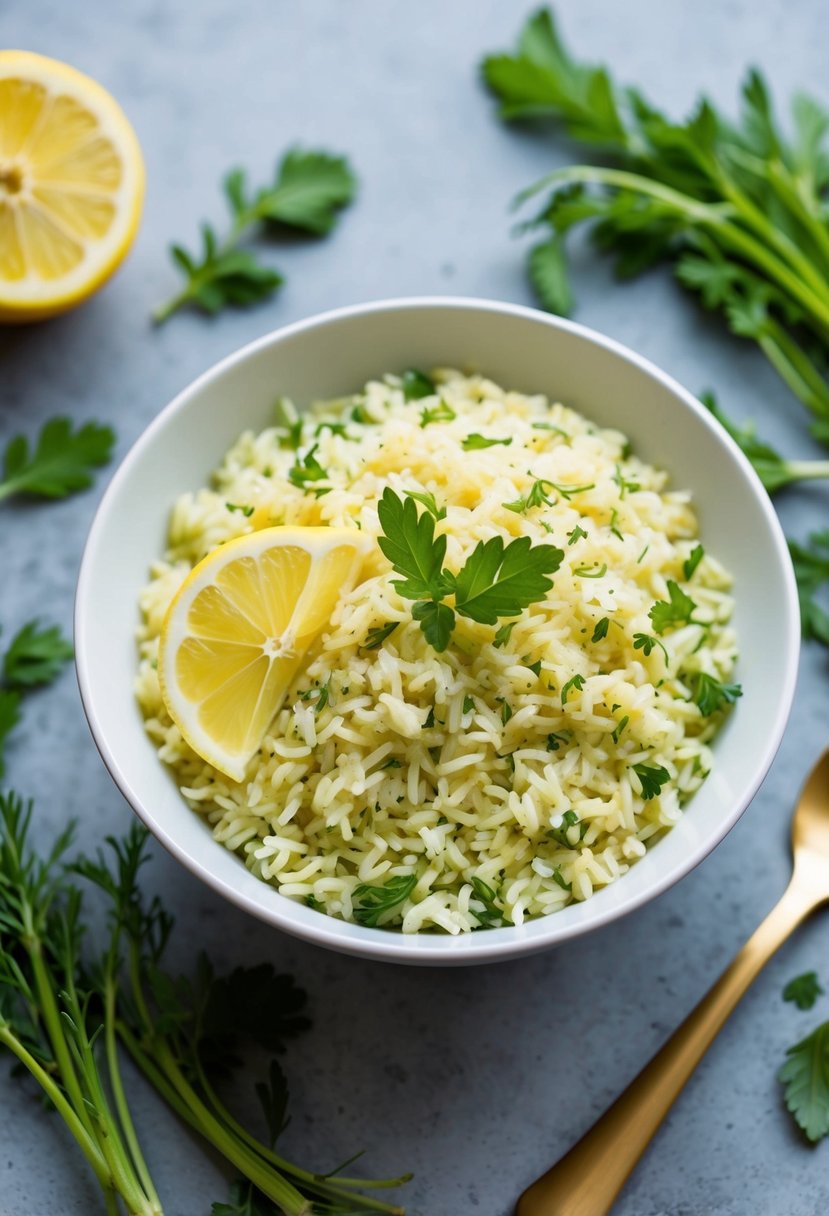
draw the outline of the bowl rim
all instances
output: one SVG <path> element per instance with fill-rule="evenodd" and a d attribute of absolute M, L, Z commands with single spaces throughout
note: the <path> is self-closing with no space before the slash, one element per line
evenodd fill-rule
<path fill-rule="evenodd" d="M 215 892 L 263 922 L 310 943 L 365 958 L 402 964 L 459 965 L 495 962 L 530 955 L 578 937 L 628 915 L 665 892 L 699 865 L 730 832 L 758 791 L 779 748 L 792 706 L 798 673 L 800 634 L 797 588 L 785 536 L 771 500 L 746 456 L 690 391 L 648 359 L 618 341 L 581 324 L 522 305 L 487 298 L 430 295 L 373 300 L 327 310 L 274 329 L 223 357 L 179 391 L 139 435 L 114 473 L 98 505 L 85 544 L 76 588 L 74 609 L 75 665 L 81 700 L 93 739 L 107 770 L 130 807 L 168 853 Z M 129 781 L 109 743 L 105 727 L 96 712 L 86 646 L 89 591 L 99 545 L 112 502 L 129 479 L 134 465 L 171 419 L 216 378 L 264 350 L 302 333 L 375 313 L 433 310 L 471 310 L 528 320 L 562 330 L 602 348 L 635 367 L 682 401 L 734 458 L 753 487 L 759 509 L 765 517 L 784 578 L 786 629 L 777 642 L 786 648 L 785 678 L 779 694 L 766 750 L 756 763 L 752 780 L 717 826 L 670 869 L 659 871 L 620 906 L 612 904 L 589 918 L 556 927 L 557 916 L 533 919 L 524 926 L 544 924 L 550 932 L 523 936 L 520 927 L 508 926 L 459 937 L 402 934 L 359 926 L 323 914 L 301 924 L 293 915 L 297 905 L 286 898 L 284 907 L 270 907 L 241 891 L 195 858 L 150 810 Z"/>

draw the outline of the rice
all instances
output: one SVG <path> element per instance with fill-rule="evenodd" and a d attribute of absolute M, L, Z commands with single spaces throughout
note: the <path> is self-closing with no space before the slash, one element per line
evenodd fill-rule
<path fill-rule="evenodd" d="M 673 826 L 713 765 L 709 745 L 723 714 L 704 716 L 692 696 L 700 672 L 726 681 L 736 660 L 729 575 L 708 551 L 688 579 L 685 566 L 699 541 L 688 493 L 668 488 L 667 474 L 636 459 L 622 433 L 598 427 L 562 404 L 502 389 L 484 377 L 437 371 L 435 394 L 408 401 L 400 377 L 385 375 L 354 397 L 316 405 L 300 420 L 290 403 L 280 402 L 280 425 L 241 436 L 215 474 L 212 487 L 181 495 L 172 510 L 167 551 L 141 595 L 140 666 L 136 690 L 150 736 L 192 808 L 209 823 L 215 838 L 284 895 L 346 920 L 454 934 L 551 914 L 618 879 Z M 435 527 L 447 537 L 446 566 L 457 571 L 480 540 L 525 536 L 565 551 L 547 598 L 498 628 L 459 618 L 449 649 L 439 654 L 427 642 L 379 549 L 373 550 L 359 585 L 341 597 L 329 626 L 309 654 L 242 783 L 223 776 L 188 748 L 163 705 L 155 664 L 163 612 L 192 566 L 222 542 L 261 527 L 281 524 L 355 526 L 374 538 L 379 532 L 377 504 L 384 488 L 431 495 L 447 515 Z M 694 599 L 693 617 L 656 638 L 648 615 L 655 601 L 669 599 L 669 579 Z M 645 790 L 636 765 L 668 772 L 657 793 Z M 366 645 L 371 632 L 396 625 L 374 649 Z M 520 505 L 540 479 L 543 495 L 522 510 Z M 470 434 L 510 441 L 483 448 Z M 389 905 L 373 917 L 368 910 L 375 898 Z M 296 475 L 312 468 L 316 481 Z"/>

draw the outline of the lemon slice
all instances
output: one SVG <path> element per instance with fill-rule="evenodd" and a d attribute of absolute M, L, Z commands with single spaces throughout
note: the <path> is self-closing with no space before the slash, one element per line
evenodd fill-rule
<path fill-rule="evenodd" d="M 368 543 L 357 531 L 328 527 L 273 527 L 239 537 L 219 547 L 194 567 L 169 606 L 161 631 L 158 666 L 162 697 L 185 740 L 201 757 L 235 781 L 242 781 L 248 761 L 256 753 L 309 646 L 325 627 L 342 592 L 355 585 Z"/>
<path fill-rule="evenodd" d="M 88 297 L 114 272 L 132 244 L 140 217 L 144 186 L 143 158 L 134 131 L 114 98 L 92 79 L 61 62 L 28 51 L 0 51 L 0 321 L 35 321 L 64 311 Z"/>

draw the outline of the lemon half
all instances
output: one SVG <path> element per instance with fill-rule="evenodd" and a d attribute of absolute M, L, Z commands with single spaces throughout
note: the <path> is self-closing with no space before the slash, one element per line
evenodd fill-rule
<path fill-rule="evenodd" d="M 33 52 L 0 50 L 0 321 L 38 320 L 64 311 L 90 296 L 117 268 L 132 244 L 139 223 L 144 189 L 144 165 L 137 137 L 116 100 L 95 81 L 67 65 Z"/>
<path fill-rule="evenodd" d="M 235 781 L 243 780 L 247 763 L 257 751 L 310 645 L 326 626 L 341 594 L 355 585 L 367 546 L 360 532 L 332 527 L 282 527 L 267 528 L 225 543 L 197 564 L 187 577 L 168 608 L 160 636 L 158 671 L 163 700 L 187 743 L 200 756 Z"/>

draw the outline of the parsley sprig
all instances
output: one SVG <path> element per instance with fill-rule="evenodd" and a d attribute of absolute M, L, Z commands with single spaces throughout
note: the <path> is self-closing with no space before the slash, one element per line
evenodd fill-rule
<path fill-rule="evenodd" d="M 803 638 L 817 640 L 829 647 L 829 611 L 821 605 L 817 597 L 829 582 L 829 528 L 810 535 L 806 544 L 789 540 L 789 548 L 793 563 L 798 588 L 801 616 Z"/>
<path fill-rule="evenodd" d="M 521 33 L 516 54 L 492 54 L 483 63 L 484 78 L 501 101 L 500 114 L 507 119 L 547 119 L 563 126 L 570 137 L 596 153 L 596 162 L 561 167 L 522 194 L 520 202 L 548 190 L 544 205 L 527 226 L 547 232 L 531 254 L 530 272 L 542 303 L 553 312 L 568 312 L 572 304 L 564 242 L 573 229 L 587 222 L 598 248 L 614 257 L 618 277 L 632 278 L 660 261 L 672 264 L 679 282 L 698 295 L 703 306 L 721 313 L 734 333 L 755 341 L 790 388 L 814 415 L 814 433 L 829 442 L 829 387 L 822 373 L 822 353 L 829 344 L 829 239 L 823 197 L 829 182 L 829 158 L 824 147 L 829 117 L 815 99 L 799 94 L 792 105 L 792 138 L 783 134 L 764 80 L 757 70 L 750 71 L 742 91 L 742 116 L 737 124 L 725 118 L 704 98 L 685 122 L 673 122 L 637 89 L 619 87 L 605 68 L 577 62 L 564 47 L 548 9 L 534 13 Z"/>
<path fill-rule="evenodd" d="M 253 252 L 238 247 L 252 229 L 262 227 L 273 232 L 283 227 L 319 236 L 327 234 L 334 226 L 338 211 L 353 199 L 357 182 L 346 158 L 321 151 L 292 148 L 281 159 L 272 183 L 255 190 L 249 189 L 244 171 L 237 168 L 227 174 L 222 185 L 231 214 L 231 227 L 222 239 L 210 224 L 202 224 L 202 253 L 194 255 L 178 244 L 171 245 L 171 257 L 186 281 L 182 290 L 152 312 L 155 323 L 162 323 L 186 304 L 212 315 L 229 305 L 244 307 L 269 297 L 284 281 L 279 273 L 261 263 Z"/>
<path fill-rule="evenodd" d="M 12 639 L 3 656 L 0 672 L 0 778 L 4 772 L 4 744 L 7 737 L 20 720 L 21 703 L 24 695 L 33 688 L 51 683 L 60 673 L 65 663 L 73 657 L 72 647 L 56 626 L 41 628 L 37 620 L 32 620 L 23 626 Z"/>
<path fill-rule="evenodd" d="M 500 618 L 518 616 L 531 604 L 544 598 L 553 583 L 546 575 L 559 569 L 564 552 L 550 545 L 532 545 L 528 537 L 520 537 L 505 544 L 500 536 L 479 542 L 458 573 L 454 574 L 444 567 L 447 543 L 445 535 L 435 536 L 435 518 L 429 510 L 419 514 L 415 503 L 409 495 L 402 499 L 387 486 L 377 507 L 382 533 L 377 543 L 400 577 L 392 584 L 402 597 L 415 601 L 412 613 L 430 644 L 439 652 L 447 649 L 458 615 L 484 624 L 495 625 Z M 454 608 L 444 602 L 449 596 L 454 596 Z"/>
<path fill-rule="evenodd" d="M 55 499 L 62 498 L 92 485 L 92 470 L 109 462 L 116 437 L 111 428 L 93 421 L 82 424 L 75 431 L 69 418 L 55 417 L 45 422 L 32 449 L 22 433 L 12 438 L 5 448 L 0 486 L 0 500 L 19 494 Z"/>
<path fill-rule="evenodd" d="M 767 442 L 757 435 L 755 425 L 750 421 L 740 425 L 731 420 L 719 406 L 713 393 L 706 392 L 700 395 L 700 400 L 735 441 L 749 460 L 769 494 L 774 494 L 785 487 L 799 482 L 829 478 L 829 460 L 788 460 Z"/>

